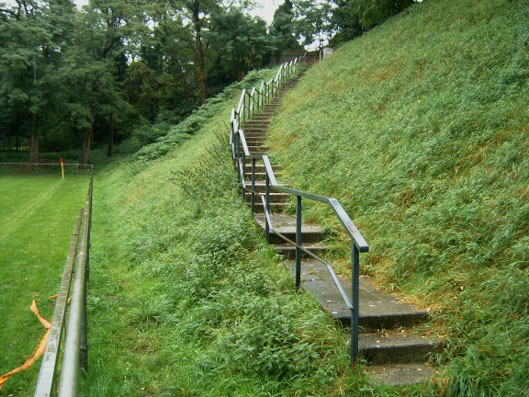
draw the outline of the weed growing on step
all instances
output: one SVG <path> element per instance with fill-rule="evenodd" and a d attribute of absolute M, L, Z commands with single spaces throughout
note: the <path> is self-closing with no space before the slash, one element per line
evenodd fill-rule
<path fill-rule="evenodd" d="M 526 102 L 529 96 L 528 1 L 495 1 L 479 2 L 469 1 L 439 1 L 418 3 L 399 16 L 339 49 L 334 55 L 308 71 L 305 77 L 285 99 L 279 114 L 274 120 L 270 144 L 291 182 L 301 189 L 337 197 L 370 243 L 371 252 L 361 269 L 414 296 L 435 309 L 436 332 L 446 336 L 447 350 L 437 358 L 442 366 L 441 387 L 450 395 L 523 395 L 529 388 L 529 381 L 525 374 L 529 358 L 528 274 L 529 176 L 529 115 Z M 333 215 L 307 203 L 305 213 L 331 228 L 341 230 Z M 335 242 L 334 255 L 346 263 L 349 255 L 345 237 Z"/>

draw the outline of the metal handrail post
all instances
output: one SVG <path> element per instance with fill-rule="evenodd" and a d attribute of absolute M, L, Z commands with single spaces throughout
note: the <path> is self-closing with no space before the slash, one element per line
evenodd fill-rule
<path fill-rule="evenodd" d="M 297 196 L 296 217 L 296 276 L 295 274 L 296 282 L 296 288 L 300 289 L 301 279 L 301 257 L 302 253 L 300 247 L 302 243 L 302 236 L 301 232 L 302 222 L 302 210 L 301 203 L 302 205 L 301 199 L 302 200 L 301 196 Z"/>
<path fill-rule="evenodd" d="M 239 161 L 237 161 L 239 158 L 239 154 L 240 138 L 237 132 L 235 135 L 235 148 L 236 164 L 236 168 L 238 168 L 238 165 Z M 238 184 L 239 183 L 241 183 L 241 176 L 239 170 L 237 169 Z"/>
<path fill-rule="evenodd" d="M 242 118 L 243 124 L 246 120 L 246 95 L 243 95 L 243 101 L 242 114 Z"/>
<path fill-rule="evenodd" d="M 266 172 L 265 191 L 265 197 L 266 211 L 269 212 L 270 210 L 270 179 L 268 173 L 269 172 Z M 266 239 L 269 244 L 270 242 L 270 229 L 268 223 L 269 222 L 265 222 L 265 227 Z"/>
<path fill-rule="evenodd" d="M 256 176 L 255 177 L 256 160 L 254 156 L 252 159 L 252 184 L 251 203 L 251 207 L 252 215 L 255 211 L 255 203 L 256 189 L 255 182 Z"/>
<path fill-rule="evenodd" d="M 352 362 L 356 362 L 358 359 L 358 344 L 359 322 L 359 251 L 355 244 L 352 244 L 353 247 L 352 252 L 352 303 L 353 307 L 351 315 L 352 334 L 351 335 L 351 358 Z"/>
<path fill-rule="evenodd" d="M 241 177 L 244 181 L 244 174 L 246 167 L 246 156 L 243 149 L 242 156 L 242 173 Z M 246 192 L 245 183 L 243 183 L 242 186 L 242 198 L 244 202 L 246 199 Z"/>

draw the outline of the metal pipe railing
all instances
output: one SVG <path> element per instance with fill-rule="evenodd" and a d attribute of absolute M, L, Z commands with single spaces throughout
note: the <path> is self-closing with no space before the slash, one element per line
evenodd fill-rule
<path fill-rule="evenodd" d="M 83 211 L 79 215 L 67 260 L 50 330 L 34 394 L 35 397 L 57 396 L 57 386 L 58 368 L 61 367 L 58 396 L 77 396 L 80 369 L 87 371 L 87 355 L 88 349 L 87 340 L 86 301 L 86 283 L 89 277 L 90 236 L 92 220 L 93 177 L 91 177 Z M 72 293 L 71 303 L 62 361 L 59 366 L 61 341 L 64 327 L 65 327 L 66 305 L 74 272 L 75 263 L 75 280 Z"/>
<path fill-rule="evenodd" d="M 59 361 L 60 345 L 62 338 L 62 334 L 64 327 L 64 321 L 66 313 L 67 303 L 74 267 L 74 262 L 77 250 L 82 216 L 84 210 L 80 210 L 76 223 L 73 236 L 62 277 L 61 285 L 55 306 L 47 342 L 47 346 L 43 356 L 34 396 L 39 397 L 50 396 L 55 395 L 55 376 Z"/>
<path fill-rule="evenodd" d="M 368 252 L 369 246 L 339 202 L 335 199 L 309 193 L 286 187 L 277 185 L 273 171 L 266 155 L 262 158 L 265 165 L 267 192 L 269 184 L 272 189 L 287 193 L 296 197 L 296 242 L 294 242 L 283 235 L 273 228 L 269 211 L 269 193 L 265 197 L 264 208 L 266 223 L 265 230 L 267 241 L 270 241 L 270 234 L 274 233 L 287 242 L 296 248 L 296 262 L 295 273 L 296 287 L 299 288 L 301 280 L 301 256 L 303 252 L 325 265 L 346 306 L 351 312 L 351 338 L 350 349 L 351 359 L 354 363 L 358 360 L 359 354 L 358 338 L 359 332 L 359 256 L 360 252 Z M 352 275 L 351 279 L 352 287 L 352 304 L 347 296 L 331 264 L 321 258 L 308 250 L 302 247 L 301 233 L 301 203 L 302 197 L 330 205 L 347 232 L 352 241 L 352 258 L 351 269 Z M 269 183 L 272 179 L 274 183 Z"/>
<path fill-rule="evenodd" d="M 240 150 L 234 150 L 232 147 L 232 154 L 237 156 L 240 151 L 238 179 L 241 183 L 243 200 L 246 200 L 246 191 L 247 183 L 245 178 L 246 166 L 246 161 L 251 158 L 251 211 L 255 213 L 256 185 L 256 161 L 262 160 L 265 170 L 265 194 L 261 196 L 265 219 L 265 232 L 267 241 L 270 242 L 270 234 L 274 233 L 296 248 L 295 282 L 298 289 L 301 284 L 301 259 L 302 253 L 308 255 L 323 264 L 327 269 L 346 306 L 351 312 L 351 358 L 354 363 L 358 358 L 359 308 L 359 253 L 369 251 L 368 244 L 337 199 L 302 191 L 278 184 L 268 156 L 252 156 L 249 152 L 243 131 L 240 126 L 232 122 L 231 136 Z M 351 239 L 352 245 L 351 269 L 352 273 L 352 297 L 349 299 L 331 264 L 319 257 L 302 246 L 302 198 L 323 203 L 330 206 Z M 247 115 L 245 106 L 231 113 L 232 120 L 242 115 L 242 120 L 250 120 L 255 112 L 255 96 L 257 96 L 257 104 L 258 110 L 260 103 L 264 108 L 264 100 L 268 101 L 279 93 L 279 88 L 290 78 L 299 71 L 304 63 L 305 56 L 281 65 L 275 77 L 267 83 L 263 81 L 259 90 L 255 86 L 250 93 L 243 89 L 239 103 L 245 103 L 247 95 L 249 105 Z M 270 209 L 270 193 L 272 189 L 278 192 L 282 192 L 296 197 L 296 241 L 292 241 L 278 231 L 273 227 Z"/>

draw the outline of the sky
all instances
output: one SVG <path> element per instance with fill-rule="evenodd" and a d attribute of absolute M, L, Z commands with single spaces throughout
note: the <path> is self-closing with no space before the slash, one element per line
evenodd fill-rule
<path fill-rule="evenodd" d="M 277 8 L 284 0 L 256 0 L 256 9 L 249 12 L 253 16 L 258 16 L 265 20 L 269 24 L 272 22 L 274 13 Z"/>
<path fill-rule="evenodd" d="M 283 0 L 254 0 L 256 5 L 255 9 L 249 12 L 253 16 L 258 16 L 265 20 L 269 25 L 273 19 L 274 12 L 281 3 L 283 3 Z M 88 4 L 88 0 L 74 0 L 78 7 Z"/>

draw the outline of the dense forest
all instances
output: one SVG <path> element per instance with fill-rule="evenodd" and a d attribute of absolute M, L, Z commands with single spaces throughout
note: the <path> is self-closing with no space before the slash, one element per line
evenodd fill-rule
<path fill-rule="evenodd" d="M 261 18 L 250 16 L 249 12 L 255 5 L 249 0 L 220 1 L 208 0 L 92 0 L 80 10 L 71 0 L 12 0 L 0 5 L 0 154 L 13 149 L 27 151 L 29 161 L 41 160 L 40 152 L 75 150 L 80 152 L 79 162 L 87 164 L 91 147 L 106 147 L 107 156 L 112 158 L 115 144 L 139 130 L 147 144 L 158 136 L 151 131 L 154 123 L 176 123 L 231 82 L 239 80 L 250 70 L 275 62 L 284 50 L 300 50 L 314 42 L 318 47 L 329 42 L 336 46 L 359 35 L 410 5 L 414 0 L 329 0 L 318 2 L 299 0 L 285 0 L 276 11 L 270 27 Z"/>

